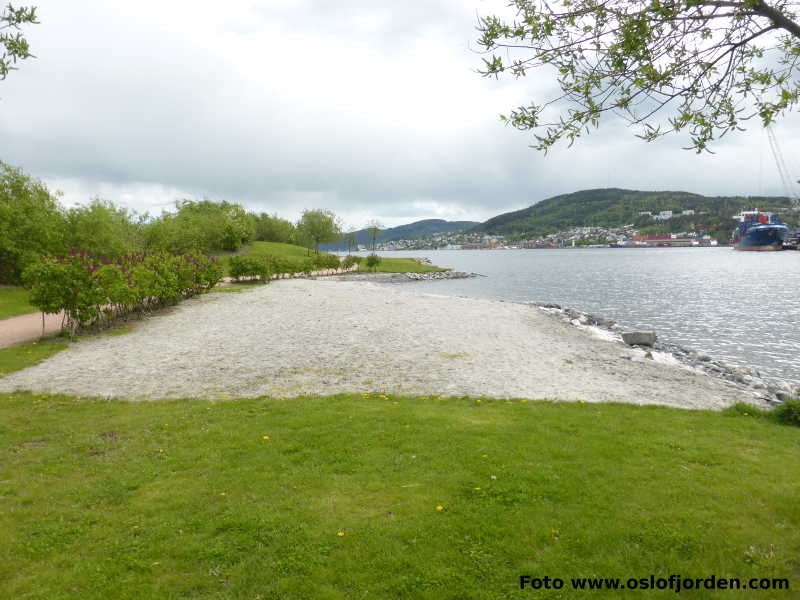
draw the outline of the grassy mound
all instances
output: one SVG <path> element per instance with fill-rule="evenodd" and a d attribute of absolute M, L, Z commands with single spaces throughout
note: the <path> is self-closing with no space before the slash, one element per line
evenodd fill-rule
<path fill-rule="evenodd" d="M 132 403 L 22 394 L 0 395 L 0 551 L 0 597 L 80 598 L 479 598 L 578 597 L 570 590 L 534 593 L 518 589 L 519 576 L 602 577 L 694 576 L 783 577 L 800 586 L 800 430 L 735 411 L 719 413 L 621 405 L 394 397 L 377 394 L 322 398 Z M 705 591 L 687 597 L 730 597 Z"/>
<path fill-rule="evenodd" d="M 381 257 L 381 261 L 376 270 L 377 272 L 390 273 L 404 273 L 408 272 L 417 273 L 424 273 L 438 271 L 446 271 L 446 269 L 420 263 L 411 258 L 395 258 Z M 362 265 L 361 270 L 367 271 L 366 267 Z"/>

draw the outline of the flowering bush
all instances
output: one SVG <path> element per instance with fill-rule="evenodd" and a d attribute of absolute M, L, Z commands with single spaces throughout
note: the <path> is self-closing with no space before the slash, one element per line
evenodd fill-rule
<path fill-rule="evenodd" d="M 213 287 L 221 278 L 222 270 L 218 262 L 198 254 L 177 256 L 166 253 L 135 253 L 120 256 L 112 260 L 97 258 L 88 253 L 74 251 L 65 256 L 44 256 L 27 267 L 23 274 L 23 280 L 30 293 L 30 303 L 45 313 L 57 313 L 63 311 L 65 323 L 73 331 L 80 327 L 108 324 L 115 318 L 124 317 L 134 312 L 141 314 L 162 306 L 174 304 L 182 299 L 196 295 Z"/>

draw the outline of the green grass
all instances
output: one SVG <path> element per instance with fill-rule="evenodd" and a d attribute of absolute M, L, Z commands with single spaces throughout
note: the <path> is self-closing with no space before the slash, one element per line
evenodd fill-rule
<path fill-rule="evenodd" d="M 67 348 L 69 344 L 62 339 L 54 338 L 49 338 L 41 341 L 0 349 L 0 377 L 9 373 L 23 369 L 36 364 L 58 352 Z"/>
<path fill-rule="evenodd" d="M 300 263 L 313 256 L 313 252 L 309 253 L 308 249 L 295 245 L 282 243 L 257 241 L 251 244 L 242 255 L 257 258 L 262 258 L 268 256 L 289 260 L 296 263 Z M 225 276 L 229 275 L 229 258 L 236 254 L 228 252 L 215 255 L 221 261 L 225 271 Z"/>
<path fill-rule="evenodd" d="M 265 284 L 260 282 L 258 283 L 252 283 L 245 281 L 243 282 L 233 282 L 229 284 L 215 286 L 212 291 L 214 293 L 238 293 L 258 288 L 262 288 Z"/>
<path fill-rule="evenodd" d="M 383 273 L 404 273 L 408 272 L 417 273 L 424 273 L 438 271 L 446 271 L 446 269 L 420 263 L 411 258 L 393 258 L 381 257 L 381 261 L 376 270 Z M 359 270 L 367 272 L 366 265 L 362 262 Z"/>
<path fill-rule="evenodd" d="M 29 295 L 28 291 L 20 287 L 0 287 L 0 320 L 19 315 L 34 312 L 38 312 L 36 308 L 28 303 Z"/>
<path fill-rule="evenodd" d="M 572 591 L 519 591 L 519 575 L 634 577 L 681 575 L 690 576 L 785 577 L 800 586 L 800 430 L 734 410 L 720 413 L 622 405 L 367 396 L 238 400 L 216 403 L 199 400 L 131 403 L 18 393 L 0 398 L 0 598 L 388 598 L 575 598 Z M 597 597 L 676 597 L 675 592 L 618 595 L 606 591 Z M 682 598 L 729 598 L 728 592 L 681 593 Z M 760 592 L 758 598 L 790 598 L 790 593 Z"/>

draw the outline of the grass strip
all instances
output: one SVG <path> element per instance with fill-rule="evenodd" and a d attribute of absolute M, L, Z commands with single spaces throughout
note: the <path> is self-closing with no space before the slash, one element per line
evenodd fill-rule
<path fill-rule="evenodd" d="M 56 338 L 49 338 L 37 342 L 33 342 L 21 345 L 0 349 L 0 376 L 6 375 L 13 372 L 32 366 L 61 351 L 67 348 L 70 345 L 62 339 Z"/>

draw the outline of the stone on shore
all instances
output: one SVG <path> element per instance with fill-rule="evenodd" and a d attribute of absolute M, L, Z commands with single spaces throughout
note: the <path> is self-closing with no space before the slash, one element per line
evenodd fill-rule
<path fill-rule="evenodd" d="M 655 345 L 657 338 L 655 331 L 635 331 L 631 332 L 626 332 L 622 333 L 623 342 L 630 346 L 638 345 L 651 347 Z"/>

